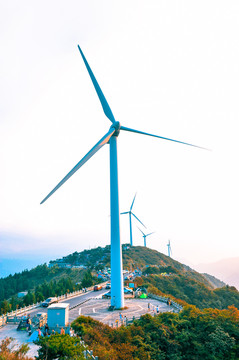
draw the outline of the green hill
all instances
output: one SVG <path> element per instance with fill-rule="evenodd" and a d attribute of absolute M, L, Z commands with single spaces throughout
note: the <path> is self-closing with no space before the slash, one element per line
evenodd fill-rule
<path fill-rule="evenodd" d="M 142 269 L 147 266 L 156 266 L 159 268 L 159 272 L 165 272 L 167 266 L 171 266 L 173 271 L 177 270 L 182 273 L 187 273 L 192 278 L 203 283 L 210 288 L 221 287 L 227 285 L 210 275 L 200 274 L 189 267 L 155 250 L 146 247 L 138 246 L 135 247 L 128 244 L 122 246 L 123 268 L 127 270 L 133 270 L 137 268 Z M 89 250 L 85 250 L 81 252 L 75 252 L 60 259 L 49 262 L 53 265 L 62 262 L 76 266 L 86 266 L 90 268 L 96 268 L 110 267 L 110 247 L 109 245 L 104 248 L 100 247 Z"/>
<path fill-rule="evenodd" d="M 234 287 L 230 287 L 218 279 L 208 274 L 201 274 L 192 269 L 188 266 L 177 261 L 155 250 L 140 246 L 132 247 L 128 244 L 122 246 L 123 268 L 130 271 L 137 269 L 142 270 L 142 276 L 135 280 L 137 286 L 144 286 L 151 292 L 161 295 L 170 296 L 176 299 L 183 304 L 191 304 L 195 305 L 201 309 L 209 307 L 221 309 L 227 308 L 228 306 L 233 305 L 239 308 L 239 293 Z M 93 271 L 93 268 L 98 269 L 110 266 L 110 245 L 103 248 L 99 247 L 89 250 L 85 250 L 79 253 L 75 253 L 58 260 L 74 265 L 80 265 L 89 266 Z"/>
<path fill-rule="evenodd" d="M 137 269 L 143 274 L 135 280 L 137 286 L 143 286 L 147 288 L 149 292 L 172 297 L 184 304 L 190 304 L 195 305 L 201 309 L 208 307 L 223 309 L 233 305 L 239 308 L 239 292 L 233 287 L 225 286 L 225 284 L 211 275 L 198 273 L 189 267 L 155 250 L 140 246 L 132 247 L 129 245 L 122 245 L 123 269 L 131 271 Z M 57 260 L 51 260 L 49 268 L 46 264 L 38 266 L 31 270 L 26 270 L 21 273 L 8 276 L 0 280 L 0 309 L 2 313 L 10 310 L 22 305 L 27 305 L 33 302 L 40 301 L 49 296 L 53 296 L 76 290 L 86 286 L 90 286 L 98 281 L 95 275 L 97 271 L 106 267 L 110 267 L 110 246 L 106 246 L 74 253 Z M 29 294 L 20 300 L 16 298 L 17 292 L 28 290 Z"/>
<path fill-rule="evenodd" d="M 213 284 L 212 280 L 207 279 L 205 276 L 195 271 L 189 267 L 155 250 L 150 249 L 146 247 L 136 246 L 138 247 L 130 247 L 126 250 L 123 250 L 123 263 L 125 269 L 130 269 L 130 267 L 137 268 L 135 267 L 144 268 L 147 266 L 151 266 L 158 267 L 158 273 L 173 272 L 173 273 L 184 274 L 187 278 L 187 276 L 206 285 L 209 288 L 215 288 L 215 284 Z M 218 280 L 219 285 L 220 280 Z M 221 284 L 222 286 L 226 284 Z"/>

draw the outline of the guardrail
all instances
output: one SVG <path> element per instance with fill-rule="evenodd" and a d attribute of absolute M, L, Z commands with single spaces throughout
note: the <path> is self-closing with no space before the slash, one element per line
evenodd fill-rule
<path fill-rule="evenodd" d="M 94 356 L 93 353 L 93 351 L 91 350 L 85 350 L 84 349 L 83 354 L 85 358 L 85 359 L 89 359 L 98 360 L 98 356 Z"/>
<path fill-rule="evenodd" d="M 87 359 L 98 360 L 98 356 L 94 356 L 93 353 L 93 351 L 92 350 L 88 350 L 88 347 L 83 340 L 80 340 L 80 344 L 84 347 L 83 354 L 86 360 Z"/>
<path fill-rule="evenodd" d="M 161 301 L 162 302 L 168 303 L 168 299 L 170 298 L 166 297 L 160 296 L 153 294 L 149 293 L 148 296 L 150 298 Z M 174 301 L 170 299 L 170 306 L 171 306 L 179 311 L 181 311 L 183 308 L 184 307 L 180 305 Z"/>
<path fill-rule="evenodd" d="M 6 324 L 7 320 L 7 316 L 5 315 L 4 315 L 0 317 L 0 328 Z"/>
<path fill-rule="evenodd" d="M 41 303 L 40 302 L 38 303 L 21 308 L 14 311 L 9 312 L 6 314 L 1 316 L 0 319 L 0 327 L 4 326 L 5 325 L 9 322 L 14 322 L 13 318 L 17 318 L 18 320 L 18 315 L 25 313 L 40 306 Z M 8 321 L 9 320 L 11 321 Z"/>

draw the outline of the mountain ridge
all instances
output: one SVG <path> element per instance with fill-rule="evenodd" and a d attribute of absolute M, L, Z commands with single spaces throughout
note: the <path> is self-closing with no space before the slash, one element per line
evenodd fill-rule
<path fill-rule="evenodd" d="M 214 262 L 208 263 L 201 263 L 197 265 L 195 265 L 195 267 L 199 272 L 204 273 L 204 272 L 209 273 L 214 276 L 221 279 L 224 282 L 236 287 L 238 290 L 239 288 L 239 257 L 235 257 L 231 258 L 227 258 L 219 260 Z"/>

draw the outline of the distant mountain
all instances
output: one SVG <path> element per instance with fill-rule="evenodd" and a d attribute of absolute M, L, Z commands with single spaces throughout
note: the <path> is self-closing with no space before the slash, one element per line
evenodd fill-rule
<path fill-rule="evenodd" d="M 219 261 L 211 263 L 205 263 L 199 264 L 195 266 L 196 270 L 200 272 L 205 272 L 215 276 L 219 278 L 225 282 L 227 284 L 231 286 L 235 286 L 238 290 L 239 288 L 239 257 L 234 257 L 236 258 L 231 258 L 223 259 Z"/>
<path fill-rule="evenodd" d="M 41 264 L 45 262 L 42 258 L 38 258 L 34 256 L 33 258 L 26 259 L 22 259 L 8 258 L 0 259 L 0 278 L 2 278 L 6 277 L 11 274 L 23 272 L 21 271 L 25 270 L 29 270 L 37 266 L 37 265 Z"/>
<path fill-rule="evenodd" d="M 227 284 L 213 276 L 206 273 L 201 274 L 212 284 L 214 288 L 220 288 L 226 286 L 226 285 Z"/>

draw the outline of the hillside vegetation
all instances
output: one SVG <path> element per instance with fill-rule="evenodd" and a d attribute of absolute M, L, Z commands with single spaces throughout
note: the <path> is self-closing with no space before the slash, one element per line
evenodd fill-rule
<path fill-rule="evenodd" d="M 239 318 L 239 311 L 232 307 L 226 310 L 216 310 L 210 309 L 200 310 L 193 306 L 187 306 L 179 313 L 162 313 L 154 317 L 147 314 L 137 320 L 131 325 L 117 329 L 113 329 L 89 317 L 80 316 L 71 324 L 77 334 L 80 335 L 93 351 L 99 358 L 99 360 L 147 360 L 151 359 L 160 360 L 197 360 L 201 359 L 208 360 L 234 360 L 239 358 L 239 330 L 238 326 Z"/>
<path fill-rule="evenodd" d="M 233 305 L 239 308 L 239 293 L 236 288 L 228 286 L 218 279 L 208 274 L 201 274 L 192 269 L 188 266 L 181 263 L 155 250 L 140 246 L 132 247 L 129 245 L 123 245 L 122 249 L 123 263 L 123 268 L 129 270 L 142 269 L 142 277 L 135 280 L 136 285 L 146 287 L 148 291 L 159 295 L 170 296 L 174 298 L 182 304 L 190 304 L 195 305 L 201 309 L 210 307 L 221 309 L 225 309 L 229 306 Z M 85 265 L 88 263 L 94 264 L 96 268 L 102 268 L 105 266 L 110 266 L 110 245 L 103 248 L 98 248 L 90 250 L 86 250 L 80 253 L 75 252 L 74 254 L 64 257 L 64 261 L 73 264 L 79 265 L 80 261 Z"/>
<path fill-rule="evenodd" d="M 157 295 L 171 297 L 173 298 L 182 305 L 189 304 L 195 305 L 201 309 L 210 307 L 213 308 L 224 309 L 231 305 L 236 306 L 239 310 L 239 293 L 236 288 L 227 286 L 216 289 L 212 289 L 208 287 L 203 283 L 191 278 L 189 274 L 173 274 L 169 276 L 154 275 L 144 276 L 135 280 L 137 286 L 141 286 L 147 288 L 149 292 Z"/>
<path fill-rule="evenodd" d="M 216 278 L 216 277 L 206 273 L 201 274 L 207 279 L 207 281 L 213 285 L 213 287 L 218 288 L 224 287 L 226 285 L 225 282 L 222 281 Z"/>
<path fill-rule="evenodd" d="M 147 266 L 157 266 L 159 270 L 159 273 L 163 273 L 167 271 L 167 267 L 170 267 L 168 271 L 184 274 L 189 277 L 204 284 L 210 288 L 215 288 L 219 286 L 227 285 L 215 278 L 213 280 L 213 277 L 207 278 L 203 275 L 195 271 L 188 266 L 184 265 L 170 257 L 167 256 L 155 250 L 150 249 L 146 247 L 136 246 L 138 247 L 129 247 L 129 249 L 123 251 L 123 260 L 124 268 L 130 269 L 133 265 L 134 268 L 138 267 L 143 268 Z"/>
<path fill-rule="evenodd" d="M 160 272 L 164 272 L 164 267 L 170 266 L 174 269 L 179 271 L 182 273 L 186 273 L 190 274 L 190 277 L 203 283 L 210 288 L 213 288 L 225 286 L 224 283 L 214 277 L 200 274 L 189 267 L 155 250 L 150 249 L 146 247 L 137 246 L 137 247 L 131 246 L 128 244 L 122 246 L 123 267 L 127 270 L 135 269 L 137 268 L 142 269 L 146 266 L 159 266 Z M 51 261 L 52 265 L 58 261 L 62 261 L 68 264 L 76 266 L 83 265 L 93 269 L 100 269 L 104 267 L 110 267 L 110 244 L 104 248 L 100 247 L 89 250 L 85 250 L 79 253 L 74 251 L 74 253 L 57 260 Z"/>

